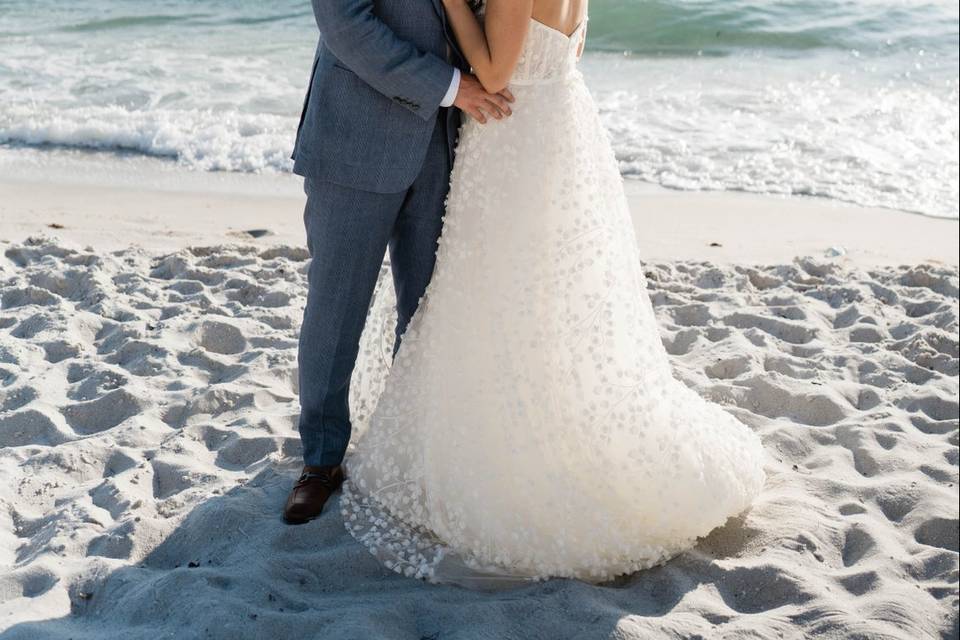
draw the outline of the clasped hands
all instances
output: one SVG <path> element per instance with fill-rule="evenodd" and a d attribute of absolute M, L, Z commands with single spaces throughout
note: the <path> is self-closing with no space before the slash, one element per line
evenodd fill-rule
<path fill-rule="evenodd" d="M 514 97 L 508 89 L 504 89 L 498 93 L 494 94 L 488 93 L 477 78 L 473 74 L 463 73 L 460 79 L 460 83 L 454 105 L 482 124 L 486 123 L 489 117 L 499 120 L 512 114 L 510 103 L 514 102 Z"/>

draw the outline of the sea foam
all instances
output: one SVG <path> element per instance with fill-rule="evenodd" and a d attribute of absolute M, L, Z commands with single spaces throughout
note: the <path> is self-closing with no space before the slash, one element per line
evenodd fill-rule
<path fill-rule="evenodd" d="M 208 110 L 169 110 L 131 111 L 118 107 L 81 107 L 64 110 L 22 105 L 0 109 L 0 143 L 133 152 L 151 156 L 170 158 L 189 168 L 207 171 L 236 171 L 240 172 L 289 171 L 293 165 L 289 157 L 297 121 L 291 117 L 255 113 L 215 112 Z"/>

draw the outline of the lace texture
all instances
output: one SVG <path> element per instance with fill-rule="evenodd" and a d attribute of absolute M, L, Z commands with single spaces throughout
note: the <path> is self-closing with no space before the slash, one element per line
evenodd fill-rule
<path fill-rule="evenodd" d="M 572 37 L 534 22 L 511 88 L 517 98 L 512 118 L 480 125 L 470 119 L 462 128 L 435 273 L 391 367 L 389 332 L 394 301 L 388 277 L 381 280 L 365 331 L 352 399 L 356 414 L 355 441 L 350 450 L 341 508 L 347 529 L 389 568 L 405 575 L 478 588 L 506 586 L 559 575 L 597 582 L 666 561 L 748 506 L 764 482 L 762 447 L 758 437 L 742 423 L 674 378 L 649 299 L 621 179 L 611 146 L 576 64 L 580 26 Z"/>
<path fill-rule="evenodd" d="M 526 41 L 510 81 L 513 86 L 522 85 L 542 84 L 570 78 L 576 71 L 577 53 L 581 44 L 587 21 L 581 22 L 569 36 L 535 20 L 531 19 Z"/>

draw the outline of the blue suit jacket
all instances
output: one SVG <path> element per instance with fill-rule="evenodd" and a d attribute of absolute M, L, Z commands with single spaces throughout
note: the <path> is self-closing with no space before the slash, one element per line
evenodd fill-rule
<path fill-rule="evenodd" d="M 367 191 L 390 193 L 401 192 L 411 185 L 424 163 L 426 150 L 437 119 L 439 106 L 451 82 L 455 66 L 466 66 L 447 25 L 440 0 L 312 0 L 316 21 L 321 32 L 292 156 L 296 174 Z M 460 120 L 458 109 L 447 109 L 446 114 L 451 157 Z"/>

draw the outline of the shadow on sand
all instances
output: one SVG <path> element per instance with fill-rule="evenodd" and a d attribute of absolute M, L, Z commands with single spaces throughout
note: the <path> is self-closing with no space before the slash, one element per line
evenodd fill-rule
<path fill-rule="evenodd" d="M 455 587 L 431 585 L 397 575 L 385 569 L 343 529 L 337 495 L 322 517 L 304 526 L 286 526 L 278 513 L 295 474 L 270 468 L 259 473 L 247 483 L 197 506 L 177 528 L 139 564 L 111 570 L 99 562 L 70 586 L 71 614 L 65 617 L 19 624 L 0 634 L 0 640 L 104 640 L 220 638 L 229 640 L 286 638 L 447 640 L 472 638 L 581 639 L 621 637 L 618 628 L 627 616 L 632 630 L 672 637 L 682 631 L 685 638 L 695 628 L 705 636 L 727 616 L 706 616 L 692 622 L 690 612 L 673 621 L 664 618 L 689 592 L 709 582 L 735 610 L 736 593 L 727 594 L 713 559 L 734 555 L 752 534 L 736 519 L 701 542 L 698 548 L 662 566 L 597 587 L 573 580 L 554 580 L 508 591 L 482 593 Z"/>

